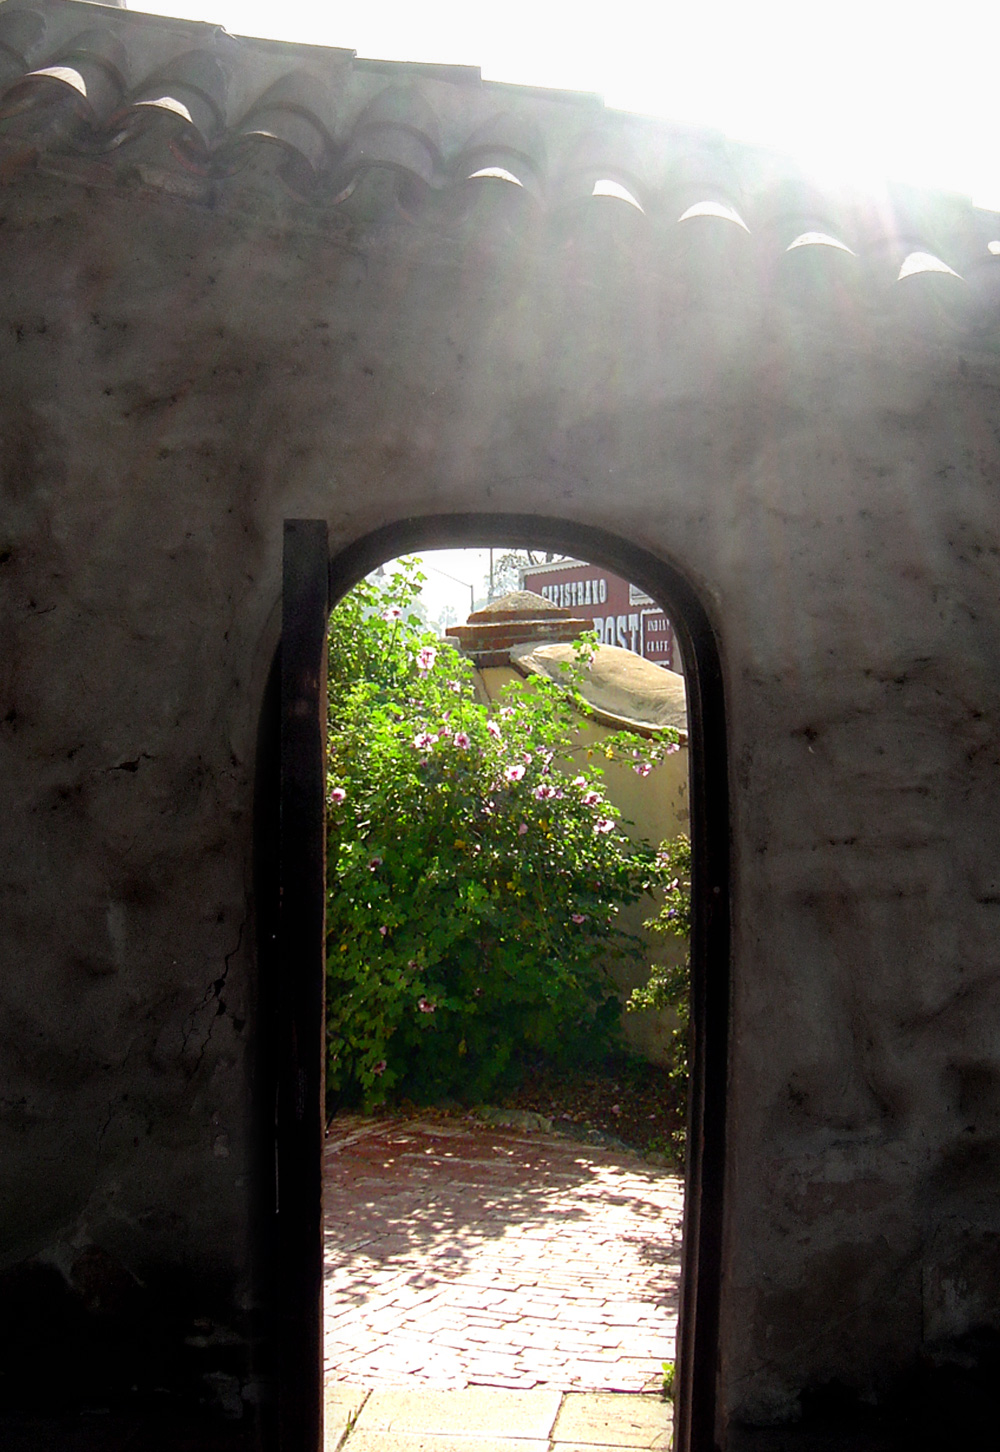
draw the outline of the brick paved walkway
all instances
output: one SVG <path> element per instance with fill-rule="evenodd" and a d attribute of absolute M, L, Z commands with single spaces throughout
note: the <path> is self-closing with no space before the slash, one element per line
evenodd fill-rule
<path fill-rule="evenodd" d="M 683 1186 L 680 1178 L 649 1166 L 638 1155 L 584 1145 L 546 1134 L 489 1127 L 468 1119 L 426 1116 L 414 1121 L 337 1118 L 330 1131 L 325 1154 L 326 1253 L 325 1362 L 327 1382 L 369 1387 L 454 1388 L 483 1385 L 520 1389 L 643 1391 L 661 1386 L 663 1361 L 674 1357 Z"/>

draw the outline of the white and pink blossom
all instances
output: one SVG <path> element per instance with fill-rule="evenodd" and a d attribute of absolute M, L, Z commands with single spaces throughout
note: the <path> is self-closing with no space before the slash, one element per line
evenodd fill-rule
<path fill-rule="evenodd" d="M 594 829 L 595 833 L 606 834 L 612 831 L 614 826 L 613 820 L 608 818 L 599 818 L 594 824 Z"/>
<path fill-rule="evenodd" d="M 584 793 L 581 799 L 584 805 L 589 806 L 595 806 L 601 801 L 600 793 L 592 789 Z"/>
<path fill-rule="evenodd" d="M 505 780 L 509 782 L 516 782 L 521 780 L 525 774 L 525 766 L 516 764 L 506 768 L 504 775 Z"/>
<path fill-rule="evenodd" d="M 465 731 L 460 731 L 455 734 L 453 739 L 455 746 L 461 749 L 467 749 L 471 744 L 471 739 Z"/>
<path fill-rule="evenodd" d="M 341 787 L 333 787 L 330 792 L 328 799 L 331 805 L 339 805 L 343 803 L 347 794 L 345 789 Z"/>
<path fill-rule="evenodd" d="M 534 789 L 534 795 L 537 800 L 549 800 L 557 795 L 556 789 L 548 783 L 543 783 Z"/>
<path fill-rule="evenodd" d="M 430 750 L 433 746 L 437 738 L 433 735 L 427 732 L 419 732 L 413 739 L 412 743 L 415 748 L 422 751 Z"/>
<path fill-rule="evenodd" d="M 434 1013 L 436 1006 L 425 997 L 421 997 L 418 1001 L 417 1008 L 422 1013 Z"/>
<path fill-rule="evenodd" d="M 433 668 L 437 657 L 437 651 L 434 647 L 428 646 L 424 646 L 419 651 L 417 657 L 417 666 L 419 671 L 424 675 Z"/>

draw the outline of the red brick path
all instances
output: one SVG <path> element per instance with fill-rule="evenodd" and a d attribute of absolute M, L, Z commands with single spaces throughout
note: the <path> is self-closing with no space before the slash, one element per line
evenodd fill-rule
<path fill-rule="evenodd" d="M 587 1146 L 549 1135 L 488 1127 L 467 1119 L 426 1116 L 416 1121 L 336 1119 L 325 1154 L 326 1257 L 325 1360 L 327 1381 L 450 1388 L 480 1384 L 519 1388 L 636 1391 L 660 1386 L 663 1361 L 674 1356 L 683 1187 L 679 1178 L 648 1166 L 638 1155 Z"/>

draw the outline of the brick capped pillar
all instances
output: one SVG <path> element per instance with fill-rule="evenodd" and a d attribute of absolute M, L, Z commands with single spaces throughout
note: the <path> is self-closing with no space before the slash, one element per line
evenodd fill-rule
<path fill-rule="evenodd" d="M 511 665 L 510 652 L 513 647 L 528 643 L 570 642 L 592 628 L 591 620 L 573 616 L 570 610 L 556 606 L 541 596 L 530 591 L 515 591 L 470 614 L 465 625 L 450 628 L 447 638 L 456 642 L 462 653 L 471 658 L 479 669 Z"/>

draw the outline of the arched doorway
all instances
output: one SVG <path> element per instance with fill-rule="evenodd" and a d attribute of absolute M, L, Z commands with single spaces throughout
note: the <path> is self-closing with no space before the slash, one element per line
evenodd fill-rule
<path fill-rule="evenodd" d="M 316 1452 L 321 1424 L 321 1173 L 323 1056 L 325 631 L 329 610 L 353 585 L 384 561 L 415 550 L 489 544 L 560 549 L 616 571 L 643 588 L 675 621 L 686 668 L 690 736 L 693 921 L 691 950 L 693 1035 L 678 1361 L 675 1446 L 679 1452 L 706 1452 L 715 1447 L 717 1358 L 721 1277 L 729 1001 L 729 807 L 725 709 L 718 637 L 701 598 L 680 569 L 621 538 L 586 525 L 531 515 L 432 515 L 401 520 L 357 540 L 330 558 L 325 521 L 286 520 L 281 649 L 272 677 L 271 712 L 280 716 L 277 745 L 278 786 L 270 822 L 277 831 L 277 853 L 259 862 L 260 909 L 262 969 L 272 984 L 275 1030 L 273 1049 L 275 1191 L 272 1246 L 278 1354 L 280 1446 L 283 1452 Z"/>

